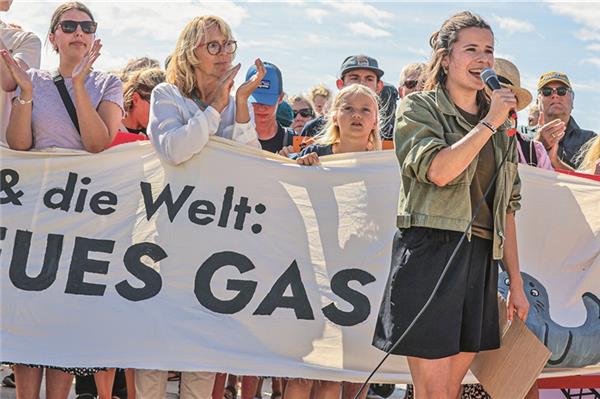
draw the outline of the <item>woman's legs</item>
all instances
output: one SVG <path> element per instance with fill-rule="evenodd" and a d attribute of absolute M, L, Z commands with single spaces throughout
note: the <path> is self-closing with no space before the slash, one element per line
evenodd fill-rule
<path fill-rule="evenodd" d="M 116 368 L 110 368 L 105 371 L 100 371 L 94 374 L 94 378 L 98 394 L 99 399 L 112 399 L 112 392 L 115 376 Z"/>
<path fill-rule="evenodd" d="M 339 399 L 341 391 L 342 383 L 335 381 L 330 381 L 318 380 L 316 386 L 315 397 L 319 399 Z"/>
<path fill-rule="evenodd" d="M 359 391 L 363 383 L 342 382 L 342 399 L 354 399 L 356 395 Z M 369 385 L 366 385 L 360 395 L 359 399 L 365 399 L 368 393 L 369 389 Z"/>
<path fill-rule="evenodd" d="M 135 369 L 130 368 L 126 368 L 125 371 L 126 386 L 127 392 L 127 398 L 130 399 L 135 399 Z"/>
<path fill-rule="evenodd" d="M 227 378 L 227 374 L 225 373 L 217 373 L 215 377 L 212 394 L 212 399 L 223 399 L 224 397 L 225 383 Z"/>
<path fill-rule="evenodd" d="M 35 368 L 17 364 L 13 368 L 15 377 L 16 387 L 16 399 L 38 399 L 39 395 L 43 372 L 44 368 Z"/>
<path fill-rule="evenodd" d="M 46 371 L 46 399 L 67 399 L 67 398 L 72 387 L 74 378 L 71 374 L 55 369 L 51 369 L 47 368 Z"/>
<path fill-rule="evenodd" d="M 316 380 L 293 378 L 295 379 L 289 379 L 286 384 L 285 389 L 284 395 L 285 399 L 309 399 L 310 397 L 312 387 Z"/>
<path fill-rule="evenodd" d="M 461 383 L 468 370 L 471 363 L 476 353 L 459 353 L 459 354 L 444 358 L 438 359 L 426 359 L 411 357 L 407 357 L 414 385 L 415 399 L 457 399 L 461 391 Z"/>
<path fill-rule="evenodd" d="M 253 399 L 259 382 L 260 377 L 254 376 L 242 376 L 242 380 L 241 397 L 243 399 Z"/>

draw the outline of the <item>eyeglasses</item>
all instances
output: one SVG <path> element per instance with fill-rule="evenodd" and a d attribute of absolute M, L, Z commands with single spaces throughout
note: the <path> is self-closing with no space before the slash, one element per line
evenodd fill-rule
<path fill-rule="evenodd" d="M 210 55 L 217 55 L 223 52 L 226 54 L 232 54 L 236 52 L 237 48 L 237 42 L 233 40 L 229 40 L 222 44 L 217 41 L 212 41 L 205 44 L 199 44 L 196 48 L 205 46 L 207 50 Z"/>
<path fill-rule="evenodd" d="M 295 119 L 298 114 L 303 117 L 312 117 L 314 116 L 313 111 L 307 108 L 306 108 L 295 111 L 293 111 L 293 116 Z"/>
<path fill-rule="evenodd" d="M 415 80 L 406 80 L 403 85 L 405 87 L 409 89 L 414 89 L 420 82 L 421 81 Z"/>
<path fill-rule="evenodd" d="M 543 87 L 539 92 L 545 97 L 549 97 L 553 95 L 555 93 L 559 96 L 564 96 L 571 91 L 568 87 L 560 86 L 562 87 L 555 88 Z"/>
<path fill-rule="evenodd" d="M 96 32 L 97 27 L 97 23 L 93 21 L 79 21 L 65 20 L 58 23 L 57 26 L 60 26 L 62 31 L 65 33 L 71 33 L 75 32 L 78 26 L 80 26 L 83 32 L 87 34 L 92 34 Z"/>

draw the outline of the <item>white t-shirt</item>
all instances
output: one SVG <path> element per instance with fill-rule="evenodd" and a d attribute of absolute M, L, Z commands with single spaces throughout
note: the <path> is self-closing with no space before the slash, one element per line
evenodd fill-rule
<path fill-rule="evenodd" d="M 41 40 L 33 33 L 20 30 L 11 27 L 0 20 L 0 49 L 8 49 L 16 60 L 21 60 L 31 68 L 39 68 L 41 55 Z M 0 87 L 0 145 L 6 146 L 6 129 L 8 124 L 11 107 L 11 101 L 15 96 L 15 92 L 5 92 Z"/>

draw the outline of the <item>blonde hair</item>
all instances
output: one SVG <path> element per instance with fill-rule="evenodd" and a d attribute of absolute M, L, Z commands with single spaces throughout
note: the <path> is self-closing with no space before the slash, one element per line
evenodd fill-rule
<path fill-rule="evenodd" d="M 117 74 L 121 81 L 126 82 L 131 74 L 137 71 L 142 70 L 153 68 L 160 68 L 160 64 L 158 60 L 147 57 L 139 57 L 141 58 L 130 59 L 127 63 Z"/>
<path fill-rule="evenodd" d="M 297 94 L 299 95 L 295 95 L 288 97 L 287 101 L 290 105 L 290 106 L 297 102 L 303 101 L 303 102 L 307 103 L 314 115 L 315 111 L 315 108 L 313 102 L 307 97 L 301 94 Z"/>
<path fill-rule="evenodd" d="M 308 94 L 309 99 L 314 103 L 314 99 L 318 96 L 320 96 L 325 97 L 328 102 L 331 98 L 332 94 L 330 90 L 322 83 L 320 84 L 315 86 L 311 88 Z"/>
<path fill-rule="evenodd" d="M 399 86 L 403 86 L 406 80 L 406 77 L 416 72 L 420 75 L 419 76 L 420 78 L 423 74 L 427 67 L 427 65 L 423 63 L 413 63 L 406 65 L 402 70 L 400 74 L 399 81 Z"/>
<path fill-rule="evenodd" d="M 193 90 L 198 89 L 195 84 L 194 66 L 199 64 L 199 60 L 194 53 L 196 46 L 203 41 L 209 30 L 215 27 L 229 40 L 233 38 L 231 30 L 228 24 L 222 18 L 215 16 L 210 15 L 204 16 L 196 17 L 186 25 L 180 34 L 174 51 L 168 65 L 166 73 L 166 81 L 176 86 L 184 96 L 191 97 Z M 205 93 L 199 93 L 201 98 Z"/>
<path fill-rule="evenodd" d="M 587 173 L 594 173 L 595 166 L 596 162 L 600 159 L 600 136 L 598 136 L 594 139 L 590 139 L 587 143 L 583 145 L 577 157 L 581 162 L 580 166 L 578 170 Z"/>
<path fill-rule="evenodd" d="M 133 72 L 129 75 L 128 79 L 123 86 L 123 94 L 124 108 L 125 112 L 129 112 L 132 108 L 133 102 L 133 97 L 134 93 L 138 93 L 141 98 L 149 102 L 150 100 L 151 93 L 155 86 L 165 81 L 165 73 L 159 68 L 148 68 Z"/>
<path fill-rule="evenodd" d="M 365 95 L 371 98 L 375 105 L 376 113 L 376 122 L 375 126 L 369 135 L 366 151 L 376 151 L 382 149 L 382 144 L 379 132 L 381 119 L 379 112 L 378 98 L 375 92 L 369 88 L 365 86 L 357 84 L 353 84 L 344 88 L 338 92 L 333 102 L 332 108 L 328 114 L 326 123 L 322 131 L 315 138 L 315 143 L 322 145 L 331 145 L 339 143 L 341 134 L 338 125 L 334 123 L 333 117 L 341 107 L 343 101 L 347 96 L 356 95 Z"/>
<path fill-rule="evenodd" d="M 451 53 L 452 46 L 458 39 L 460 31 L 467 28 L 475 27 L 489 30 L 493 34 L 491 27 L 480 16 L 467 11 L 463 11 L 452 16 L 443 23 L 440 29 L 432 34 L 430 38 L 430 45 L 432 48 L 432 53 L 431 58 L 425 72 L 425 79 L 424 90 L 434 90 L 439 84 L 444 85 L 447 78 L 447 74 L 442 65 L 442 60 Z M 480 116 L 486 114 L 489 107 L 489 98 L 484 89 L 477 92 L 477 102 Z"/>

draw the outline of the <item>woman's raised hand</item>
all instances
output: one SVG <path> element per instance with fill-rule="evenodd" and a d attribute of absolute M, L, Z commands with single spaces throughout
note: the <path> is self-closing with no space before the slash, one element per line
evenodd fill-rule
<path fill-rule="evenodd" d="M 259 58 L 255 60 L 255 64 L 257 72 L 252 78 L 245 82 L 237 89 L 236 94 L 236 100 L 240 101 L 247 102 L 249 98 L 256 89 L 260 84 L 266 74 L 266 69 L 263 62 Z"/>
<path fill-rule="evenodd" d="M 211 96 L 207 103 L 220 113 L 225 109 L 229 102 L 229 96 L 234 83 L 234 79 L 241 67 L 240 62 L 224 74 L 218 81 L 215 91 Z"/>
<path fill-rule="evenodd" d="M 72 76 L 72 80 L 74 85 L 79 84 L 83 84 L 86 78 L 93 69 L 93 65 L 97 58 L 99 57 L 102 46 L 100 39 L 96 39 L 93 43 L 91 48 L 76 67 L 73 69 Z"/>
<path fill-rule="evenodd" d="M 14 80 L 21 90 L 21 94 L 24 100 L 27 100 L 31 99 L 32 93 L 32 84 L 31 79 L 24 69 L 17 63 L 8 50 L 4 49 L 0 51 L 0 55 L 3 61 L 6 65 L 10 73 Z"/>

